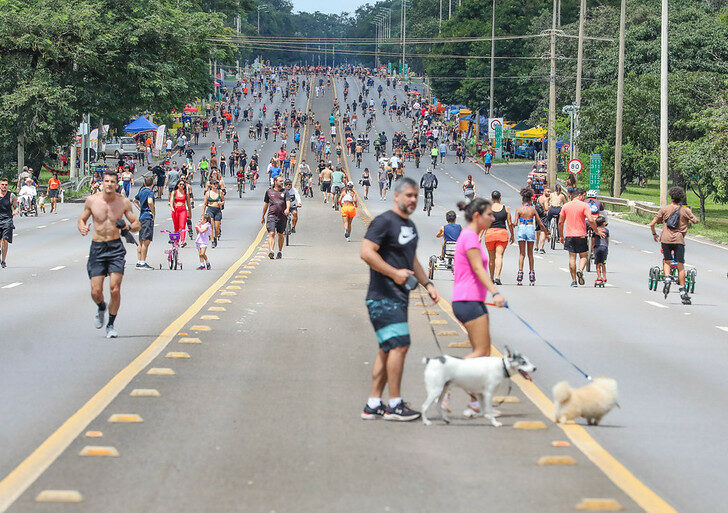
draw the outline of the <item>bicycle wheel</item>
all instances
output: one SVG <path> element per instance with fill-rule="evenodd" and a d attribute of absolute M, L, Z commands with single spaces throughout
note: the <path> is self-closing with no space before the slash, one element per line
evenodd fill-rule
<path fill-rule="evenodd" d="M 555 250 L 558 232 L 558 230 L 557 223 L 555 218 L 552 218 L 551 223 L 550 232 L 551 238 L 550 245 L 552 250 Z"/>
<path fill-rule="evenodd" d="M 437 257 L 433 255 L 433 256 L 430 257 L 428 265 L 428 279 L 432 280 L 434 277 L 434 272 L 437 261 Z"/>
<path fill-rule="evenodd" d="M 178 261 L 178 253 L 176 249 L 175 249 L 173 253 L 174 269 L 175 270 L 177 270 L 179 262 Z"/>
<path fill-rule="evenodd" d="M 291 231 L 291 220 L 290 215 L 287 220 L 287 222 L 285 232 L 285 246 L 289 246 L 290 237 Z"/>
<path fill-rule="evenodd" d="M 173 270 L 174 261 L 173 252 L 175 251 L 172 249 L 170 249 L 168 253 L 168 262 L 170 271 L 172 268 Z"/>
<path fill-rule="evenodd" d="M 587 239 L 588 248 L 587 257 L 586 271 L 591 273 L 592 263 L 592 247 L 589 240 Z"/>

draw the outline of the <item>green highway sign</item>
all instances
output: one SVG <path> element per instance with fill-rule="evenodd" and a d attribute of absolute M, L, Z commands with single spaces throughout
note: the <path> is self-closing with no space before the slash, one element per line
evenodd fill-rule
<path fill-rule="evenodd" d="M 495 134 L 495 149 L 502 149 L 503 131 L 502 126 L 501 124 L 497 124 L 494 128 Z"/>
<path fill-rule="evenodd" d="M 600 191 L 601 187 L 601 175 L 602 163 L 601 154 L 590 154 L 590 183 L 589 188 L 594 190 Z"/>

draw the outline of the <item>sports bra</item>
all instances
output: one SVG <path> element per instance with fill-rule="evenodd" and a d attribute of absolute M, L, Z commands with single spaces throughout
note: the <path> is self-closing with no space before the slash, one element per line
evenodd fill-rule
<path fill-rule="evenodd" d="M 174 202 L 180 202 L 184 203 L 186 200 L 186 192 L 181 192 L 177 189 L 175 192 Z"/>
<path fill-rule="evenodd" d="M 343 196 L 342 201 L 343 202 L 352 202 L 353 204 L 354 199 L 350 192 L 348 192 Z"/>
<path fill-rule="evenodd" d="M 464 185 L 464 189 L 468 189 L 470 190 L 474 189 L 474 183 L 472 182 L 466 182 Z"/>
<path fill-rule="evenodd" d="M 505 229 L 507 226 L 507 222 L 508 214 L 504 205 L 500 211 L 492 211 L 494 218 L 494 220 L 491 225 L 491 228 L 501 228 Z"/>

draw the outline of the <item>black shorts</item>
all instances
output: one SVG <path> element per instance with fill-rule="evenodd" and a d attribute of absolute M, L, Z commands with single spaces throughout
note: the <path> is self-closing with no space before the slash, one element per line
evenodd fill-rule
<path fill-rule="evenodd" d="M 575 253 L 579 254 L 588 252 L 588 248 L 587 237 L 565 237 L 564 248 L 570 253 Z"/>
<path fill-rule="evenodd" d="M 222 219 L 222 210 L 218 207 L 209 206 L 207 207 L 207 211 L 206 213 L 211 217 L 213 221 L 218 221 L 219 223 Z"/>
<path fill-rule="evenodd" d="M 97 276 L 107 276 L 113 273 L 124 274 L 126 250 L 120 238 L 109 241 L 92 241 L 87 264 L 87 271 L 90 278 Z"/>
<path fill-rule="evenodd" d="M 48 192 L 48 198 L 58 198 L 59 196 L 59 189 L 49 189 Z"/>
<path fill-rule="evenodd" d="M 407 317 L 408 311 L 408 305 L 406 301 L 386 298 L 377 300 L 367 300 L 366 303 L 372 325 L 375 331 L 378 341 L 380 349 L 387 353 L 393 348 L 398 347 L 406 347 L 410 345 L 410 335 Z"/>
<path fill-rule="evenodd" d="M 484 163 L 484 167 L 487 169 L 490 169 L 492 164 L 490 163 Z"/>
<path fill-rule="evenodd" d="M 607 259 L 608 253 L 608 247 L 604 246 L 596 246 L 594 250 L 595 260 L 595 264 L 605 264 Z"/>
<path fill-rule="evenodd" d="M 12 243 L 14 225 L 11 219 L 4 221 L 0 221 L 0 239 L 5 240 L 9 243 Z"/>
<path fill-rule="evenodd" d="M 371 184 L 369 180 L 362 180 L 362 185 L 365 186 L 370 186 Z"/>
<path fill-rule="evenodd" d="M 266 228 L 269 233 L 275 232 L 279 234 L 285 233 L 286 226 L 287 222 L 287 216 L 283 215 L 268 215 L 266 222 Z"/>
<path fill-rule="evenodd" d="M 685 263 L 685 244 L 678 244 L 662 243 L 663 258 L 670 261 L 674 260 L 679 263 Z"/>
<path fill-rule="evenodd" d="M 452 306 L 453 312 L 458 321 L 464 324 L 487 314 L 487 308 L 483 301 L 453 301 Z"/>
<path fill-rule="evenodd" d="M 325 193 L 330 193 L 331 191 L 331 182 L 329 181 L 322 181 L 321 184 L 321 191 Z"/>
<path fill-rule="evenodd" d="M 154 224 L 154 219 L 149 218 L 140 220 L 141 228 L 139 234 L 139 240 L 142 241 L 146 240 L 151 241 L 153 240 Z"/>

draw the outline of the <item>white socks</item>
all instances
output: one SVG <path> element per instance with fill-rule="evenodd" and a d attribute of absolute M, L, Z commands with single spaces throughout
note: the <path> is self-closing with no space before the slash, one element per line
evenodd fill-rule
<path fill-rule="evenodd" d="M 367 401 L 367 406 L 372 409 L 376 408 L 381 405 L 381 398 L 375 397 L 369 397 Z"/>
<path fill-rule="evenodd" d="M 389 407 L 392 408 L 393 408 L 398 405 L 401 401 L 402 400 L 401 397 L 396 397 L 398 398 L 390 398 L 389 401 Z"/>

